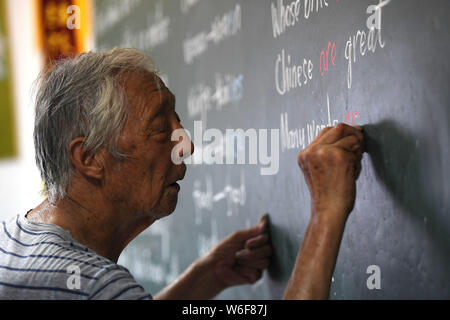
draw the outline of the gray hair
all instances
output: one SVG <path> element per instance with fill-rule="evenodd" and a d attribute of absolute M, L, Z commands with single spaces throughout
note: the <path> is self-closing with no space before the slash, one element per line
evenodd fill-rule
<path fill-rule="evenodd" d="M 87 152 L 94 153 L 104 146 L 115 158 L 122 158 L 126 156 L 119 151 L 116 144 L 127 118 L 128 103 L 125 91 L 120 76 L 129 71 L 137 72 L 150 71 L 156 75 L 158 72 L 149 56 L 135 49 L 120 49 L 116 48 L 108 51 L 84 53 L 76 57 L 59 61 L 47 72 L 43 71 L 37 80 L 36 109 L 34 132 L 35 155 L 37 165 L 45 182 L 45 188 L 49 201 L 53 203 L 57 200 L 65 197 L 70 178 L 74 171 L 69 155 L 68 149 L 72 140 L 78 137 L 86 137 L 83 146 Z"/>

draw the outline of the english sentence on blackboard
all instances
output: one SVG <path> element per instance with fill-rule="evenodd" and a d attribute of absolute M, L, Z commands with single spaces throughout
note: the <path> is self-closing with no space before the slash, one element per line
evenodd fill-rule
<path fill-rule="evenodd" d="M 180 142 L 172 152 L 174 162 L 179 164 L 184 158 L 185 164 L 260 164 L 260 175 L 273 175 L 279 172 L 279 152 L 294 149 L 304 149 L 325 126 L 334 126 L 338 119 L 331 119 L 330 102 L 327 94 L 327 121 L 323 122 L 313 120 L 301 128 L 289 128 L 288 113 L 281 113 L 280 129 L 227 129 L 225 133 L 215 128 L 206 129 L 206 115 L 214 103 L 219 111 L 224 107 L 241 99 L 243 95 L 243 75 L 227 75 L 215 74 L 215 87 L 202 84 L 192 87 L 188 91 L 188 111 L 191 118 L 201 114 L 201 121 L 194 121 L 194 137 L 193 141 L 197 151 L 190 158 L 189 147 Z M 347 62 L 347 85 L 350 90 L 352 83 L 353 66 L 357 61 L 357 57 L 376 52 L 377 46 L 385 48 L 381 33 L 382 27 L 381 12 L 391 0 L 379 0 L 378 5 L 370 5 L 366 11 L 368 15 L 366 23 L 367 30 L 358 30 L 346 40 L 344 55 Z M 211 32 L 202 32 L 193 37 L 188 37 L 184 43 L 185 62 L 189 63 L 205 51 L 210 40 L 216 43 L 237 33 L 241 29 L 242 9 L 237 3 L 234 9 L 221 16 L 217 16 L 211 25 Z M 293 89 L 307 86 L 313 79 L 314 64 L 312 59 L 303 56 L 298 62 L 285 48 L 276 57 L 275 70 L 275 86 L 278 93 L 282 96 Z M 275 38 L 297 23 L 299 19 L 302 2 L 297 0 L 285 6 L 283 0 L 279 0 L 276 5 L 272 2 L 271 6 L 273 33 Z M 339 46 L 335 42 L 327 41 L 319 53 L 320 74 L 323 78 L 333 67 L 338 65 Z M 328 6 L 328 1 L 304 0 L 304 16 L 306 20 Z M 184 133 L 190 136 L 189 131 L 175 131 L 172 137 L 173 141 L 180 141 Z M 354 111 L 345 117 L 345 121 L 353 124 L 359 113 Z M 248 140 L 248 154 L 246 154 L 245 140 Z M 179 158 L 180 150 L 183 155 L 183 159 Z"/>
<path fill-rule="evenodd" d="M 380 0 L 379 5 L 370 5 L 365 12 L 369 15 L 366 21 L 367 30 L 358 30 L 348 38 L 345 45 L 344 56 L 348 64 L 347 71 L 347 85 L 349 90 L 352 85 L 352 65 L 357 62 L 357 56 L 363 56 L 369 53 L 375 53 L 378 44 L 380 48 L 385 48 L 385 43 L 382 39 L 382 8 L 388 4 L 391 0 Z M 313 76 L 314 64 L 312 59 L 303 57 L 298 60 L 283 48 L 276 58 L 275 63 L 275 88 L 281 96 L 292 90 L 306 85 L 313 80 Z M 277 8 L 272 2 L 272 20 L 273 34 L 275 38 L 297 22 L 299 17 L 301 4 L 300 0 L 294 1 L 289 5 L 284 6 L 283 0 L 279 0 Z M 320 74 L 323 77 L 329 70 L 331 66 L 336 66 L 337 47 L 335 42 L 329 41 L 325 48 L 322 49 L 319 56 Z M 310 10 L 313 10 L 314 5 L 305 0 L 305 19 L 309 18 Z M 316 13 L 323 7 L 328 5 L 327 1 L 316 1 Z"/>
<path fill-rule="evenodd" d="M 283 0 L 279 0 L 271 3 L 271 12 L 273 31 L 273 37 L 275 38 L 285 32 L 288 28 L 292 27 L 299 22 L 302 17 L 307 20 L 311 17 L 313 13 L 317 13 L 323 9 L 329 6 L 328 1 L 330 0 L 295 0 L 285 5 Z M 370 16 L 367 20 L 367 28 L 370 29 L 374 26 L 377 30 L 381 28 L 381 9 L 388 4 L 392 0 L 379 0 L 378 5 L 369 5 L 366 11 Z M 335 1 L 339 3 L 339 0 Z"/>
<path fill-rule="evenodd" d="M 332 41 L 325 41 L 317 54 L 319 65 L 320 77 L 326 77 L 335 68 L 344 63 L 347 65 L 347 82 L 348 90 L 352 87 L 354 68 L 358 61 L 363 61 L 361 57 L 376 53 L 377 48 L 384 48 L 386 44 L 382 36 L 382 10 L 391 0 L 379 0 L 379 4 L 368 6 L 366 11 L 367 15 L 366 23 L 367 29 L 358 29 L 345 40 L 345 48 L 341 49 L 343 44 Z M 228 74 L 215 73 L 213 85 L 203 82 L 188 87 L 187 96 L 188 114 L 191 119 L 199 116 L 205 128 L 207 127 L 207 114 L 212 110 L 222 111 L 238 103 L 244 95 L 244 74 Z M 288 50 L 281 48 L 275 59 L 275 90 L 281 95 L 309 86 L 315 76 L 315 65 L 312 58 L 304 56 L 299 59 Z M 300 8 L 305 9 L 304 18 L 310 20 L 329 5 L 328 1 L 313 1 L 305 0 L 303 8 L 301 1 L 294 1 L 285 6 L 283 0 L 279 0 L 276 4 L 271 3 L 272 23 L 275 38 L 295 25 L 299 18 Z M 216 16 L 211 24 L 211 31 L 199 33 L 199 38 L 216 39 L 215 43 L 232 36 L 241 30 L 242 24 L 242 7 L 237 3 L 234 8 L 222 15 Z M 190 57 L 184 62 L 188 63 L 207 49 L 207 42 L 201 45 L 195 44 L 197 36 L 186 38 L 184 49 L 185 57 Z M 293 144 L 304 148 L 302 130 L 300 128 L 299 135 L 286 130 L 286 149 L 290 149 Z M 316 131 L 316 125 L 313 120 L 310 126 L 314 128 L 308 131 Z M 192 44 L 192 50 L 201 50 L 197 52 L 189 50 Z"/>

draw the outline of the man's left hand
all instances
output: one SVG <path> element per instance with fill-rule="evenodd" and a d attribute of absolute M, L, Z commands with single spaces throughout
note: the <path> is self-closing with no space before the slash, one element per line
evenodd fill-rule
<path fill-rule="evenodd" d="M 269 266 L 272 253 L 272 248 L 268 232 L 268 215 L 263 216 L 258 224 L 248 229 L 240 230 L 233 233 L 216 245 L 204 258 L 210 262 L 213 268 L 216 279 L 225 288 L 236 285 L 245 284 L 253 284 L 261 278 L 263 270 Z"/>

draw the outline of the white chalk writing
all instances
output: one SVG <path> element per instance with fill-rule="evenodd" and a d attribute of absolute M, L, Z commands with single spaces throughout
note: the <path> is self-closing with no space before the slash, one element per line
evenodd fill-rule
<path fill-rule="evenodd" d="M 225 107 L 240 100 L 243 95 L 243 75 L 241 74 L 236 76 L 229 74 L 224 75 L 217 73 L 215 76 L 215 83 L 214 88 L 204 84 L 199 84 L 189 88 L 187 98 L 188 116 L 192 118 L 196 117 L 200 115 L 202 121 L 206 124 L 207 118 L 207 113 L 215 106 L 216 111 L 220 111 Z"/>
<path fill-rule="evenodd" d="M 199 0 L 180 0 L 180 8 L 182 12 L 182 13 L 186 14 L 191 8 L 192 7 L 196 5 Z"/>
<path fill-rule="evenodd" d="M 357 30 L 353 35 L 349 37 L 346 43 L 345 50 L 345 58 L 348 62 L 347 75 L 347 85 L 349 90 L 352 85 L 352 80 L 353 74 L 352 67 L 356 60 L 358 53 L 363 56 L 367 53 L 375 53 L 378 43 L 381 48 L 385 48 L 385 43 L 382 39 L 381 33 L 382 29 L 381 22 L 381 11 L 384 6 L 386 6 L 389 1 L 384 1 L 380 0 L 380 4 L 378 5 L 375 13 L 373 14 L 375 18 L 374 27 L 366 31 L 364 30 Z"/>
<path fill-rule="evenodd" d="M 240 185 L 236 187 L 233 187 L 230 182 L 230 177 L 227 175 L 225 182 L 225 186 L 221 190 L 216 193 L 213 192 L 213 185 L 212 178 L 208 174 L 205 178 L 205 191 L 202 190 L 202 183 L 198 178 L 194 181 L 192 194 L 195 210 L 195 223 L 199 225 L 202 221 L 202 210 L 207 210 L 212 211 L 214 203 L 224 200 L 226 201 L 227 211 L 227 216 L 232 216 L 234 211 L 238 209 L 237 205 L 243 206 L 246 201 L 246 196 L 245 177 L 243 171 L 240 172 Z"/>
<path fill-rule="evenodd" d="M 216 16 L 211 24 L 211 28 L 209 32 L 204 31 L 197 34 L 184 40 L 183 45 L 184 61 L 188 64 L 192 63 L 194 59 L 204 53 L 207 49 L 210 42 L 217 44 L 221 41 L 234 35 L 241 29 L 241 6 L 237 3 L 234 9 L 220 16 Z"/>
<path fill-rule="evenodd" d="M 322 129 L 328 126 L 335 126 L 339 121 L 331 118 L 330 104 L 328 94 L 327 97 L 327 122 L 313 120 L 307 123 L 305 127 L 289 129 L 288 113 L 286 112 L 281 114 L 280 129 L 281 148 L 282 152 L 292 149 L 303 149 L 307 147 L 317 136 Z"/>
<path fill-rule="evenodd" d="M 288 54 L 286 58 L 285 50 L 283 48 L 281 53 L 277 55 L 275 66 L 275 84 L 277 92 L 281 95 L 283 95 L 293 89 L 301 87 L 311 81 L 313 76 L 312 73 L 313 69 L 313 65 L 312 61 L 304 58 L 302 62 L 298 65 L 294 64 L 291 60 L 291 56 Z"/>
<path fill-rule="evenodd" d="M 140 31 L 137 31 L 126 28 L 122 37 L 121 47 L 130 47 L 137 48 L 141 50 L 150 50 L 164 43 L 168 40 L 170 28 L 170 19 L 168 16 L 164 16 L 163 11 L 163 7 L 161 3 L 156 4 L 154 19 L 151 19 L 151 16 L 147 17 L 147 27 Z"/>
<path fill-rule="evenodd" d="M 273 35 L 275 38 L 280 35 L 288 28 L 293 26 L 298 23 L 302 12 L 305 19 L 309 19 L 311 13 L 316 12 L 325 7 L 328 7 L 328 3 L 327 0 L 304 0 L 303 3 L 303 11 L 301 7 L 302 1 L 300 0 L 296 0 L 287 5 L 285 5 L 283 0 L 277 0 L 276 5 L 272 2 L 271 5 L 272 27 L 273 31 Z"/>

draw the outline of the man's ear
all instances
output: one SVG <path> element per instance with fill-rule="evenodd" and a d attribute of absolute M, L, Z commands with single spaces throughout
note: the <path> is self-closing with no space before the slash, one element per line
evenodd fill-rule
<path fill-rule="evenodd" d="M 103 179 L 104 171 L 104 163 L 99 151 L 93 154 L 87 152 L 83 145 L 85 138 L 83 137 L 78 137 L 71 141 L 69 147 L 69 151 L 70 159 L 75 169 L 83 175 L 93 179 L 99 180 Z"/>

